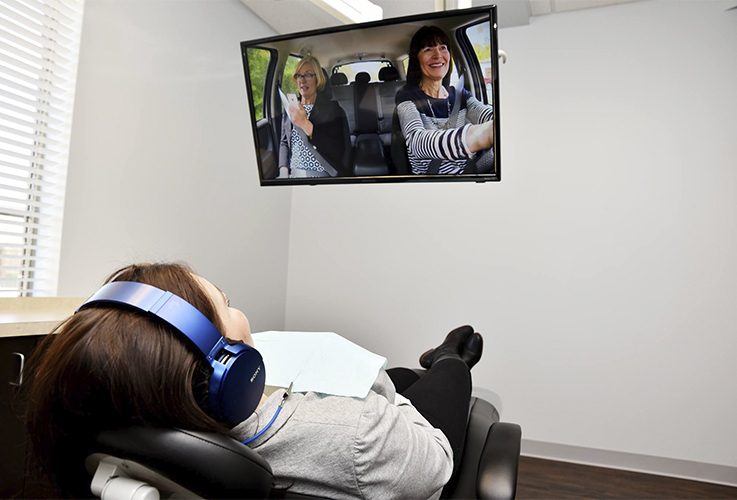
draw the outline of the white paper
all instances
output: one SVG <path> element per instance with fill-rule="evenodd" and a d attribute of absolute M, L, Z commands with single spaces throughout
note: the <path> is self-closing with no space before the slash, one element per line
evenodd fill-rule
<path fill-rule="evenodd" d="M 252 334 L 255 346 L 263 357 L 266 373 L 266 385 L 281 387 L 287 387 L 293 382 L 293 392 L 306 392 L 311 391 L 334 395 L 365 398 L 377 377 L 379 372 L 386 364 L 386 358 L 373 353 L 332 332 L 296 332 L 269 331 Z"/>

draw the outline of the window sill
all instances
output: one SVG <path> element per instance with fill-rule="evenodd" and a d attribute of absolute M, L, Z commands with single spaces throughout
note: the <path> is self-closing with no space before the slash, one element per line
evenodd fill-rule
<path fill-rule="evenodd" d="M 72 297 L 24 297 L 22 298 L 0 298 L 0 338 L 33 335 L 48 334 L 63 320 L 73 313 L 78 306 L 83 302 L 84 298 Z"/>

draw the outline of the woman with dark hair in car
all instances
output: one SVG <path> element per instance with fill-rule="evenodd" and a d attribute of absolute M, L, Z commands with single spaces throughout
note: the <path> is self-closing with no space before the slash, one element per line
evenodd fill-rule
<path fill-rule="evenodd" d="M 468 325 L 450 331 L 443 343 L 420 356 L 420 365 L 428 370 L 421 375 L 404 367 L 380 371 L 366 398 L 354 398 L 311 392 L 289 394 L 281 389 L 262 397 L 255 412 L 234 427 L 213 413 L 207 398 L 213 369 L 204 355 L 173 325 L 150 313 L 111 303 L 98 301 L 80 309 L 61 324 L 36 350 L 27 378 L 28 402 L 26 418 L 33 468 L 26 480 L 46 478 L 53 488 L 52 496 L 88 497 L 89 482 L 83 483 L 85 452 L 100 431 L 135 426 L 175 428 L 228 434 L 249 446 L 269 463 L 278 488 L 299 494 L 331 498 L 437 498 L 458 465 L 463 450 L 472 384 L 470 370 L 482 356 L 483 338 Z M 243 312 L 232 306 L 224 292 L 183 264 L 135 264 L 114 272 L 105 282 L 131 282 L 152 286 L 180 297 L 200 312 L 231 343 L 253 344 L 249 322 Z"/>
<path fill-rule="evenodd" d="M 493 165 L 493 108 L 478 101 L 465 89 L 456 89 L 449 85 L 452 66 L 449 39 L 443 30 L 435 26 L 423 26 L 413 36 L 410 43 L 406 85 L 396 95 L 397 112 L 406 146 L 412 174 L 446 174 L 485 173 L 490 171 Z"/>
<path fill-rule="evenodd" d="M 339 104 L 328 97 L 323 91 L 327 81 L 319 62 L 315 57 L 308 55 L 301 59 L 292 76 L 299 90 L 298 102 L 290 102 L 283 119 L 279 155 L 279 178 L 297 178 L 330 177 L 349 175 L 351 150 L 349 129 L 346 114 Z"/>

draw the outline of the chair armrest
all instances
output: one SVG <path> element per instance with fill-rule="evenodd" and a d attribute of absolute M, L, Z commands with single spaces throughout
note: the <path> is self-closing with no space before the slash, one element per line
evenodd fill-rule
<path fill-rule="evenodd" d="M 491 426 L 479 463 L 477 486 L 478 498 L 485 499 L 500 500 L 514 499 L 516 492 L 521 436 L 521 429 L 519 425 L 510 423 L 498 422 Z"/>
<path fill-rule="evenodd" d="M 472 397 L 469 412 L 469 418 L 464 449 L 457 473 L 443 491 L 441 498 L 484 498 L 498 500 L 515 498 L 517 473 L 520 449 L 521 429 L 517 424 L 499 423 L 499 413 L 493 405 L 484 399 Z"/>

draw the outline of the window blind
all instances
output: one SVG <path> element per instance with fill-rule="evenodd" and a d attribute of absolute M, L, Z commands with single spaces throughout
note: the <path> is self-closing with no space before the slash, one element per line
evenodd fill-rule
<path fill-rule="evenodd" d="M 72 113 L 84 0 L 1 0 L 0 5 L 0 296 L 6 297 L 55 295 L 57 287 L 63 210 Z"/>

